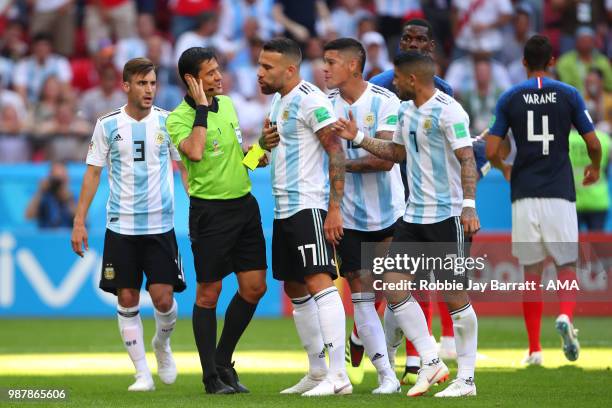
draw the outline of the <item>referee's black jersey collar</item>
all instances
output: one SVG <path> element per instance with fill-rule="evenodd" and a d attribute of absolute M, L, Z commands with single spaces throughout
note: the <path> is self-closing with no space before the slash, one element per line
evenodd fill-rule
<path fill-rule="evenodd" d="M 214 97 L 213 96 L 211 105 L 208 107 L 208 111 L 215 113 L 217 113 L 219 109 L 219 106 L 218 101 L 216 97 Z M 187 104 L 194 109 L 196 109 L 196 104 L 194 100 L 189 94 L 185 95 L 184 99 Z"/>

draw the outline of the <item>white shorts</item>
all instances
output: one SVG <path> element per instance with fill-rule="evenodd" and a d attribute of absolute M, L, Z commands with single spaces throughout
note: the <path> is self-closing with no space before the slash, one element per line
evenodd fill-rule
<path fill-rule="evenodd" d="M 576 208 L 575 202 L 557 198 L 523 198 L 512 203 L 512 254 L 518 258 L 521 265 L 533 265 L 544 260 L 550 255 L 558 266 L 576 262 L 578 255 L 578 228 Z"/>

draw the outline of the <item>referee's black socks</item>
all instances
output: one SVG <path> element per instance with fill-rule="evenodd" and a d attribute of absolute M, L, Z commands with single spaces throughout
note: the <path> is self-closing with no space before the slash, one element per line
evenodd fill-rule
<path fill-rule="evenodd" d="M 215 364 L 216 342 L 217 325 L 216 318 L 216 308 L 211 309 L 200 307 L 194 303 L 192 318 L 193 330 L 196 343 L 203 372 L 204 379 L 218 375 Z"/>
<path fill-rule="evenodd" d="M 220 339 L 216 351 L 216 364 L 221 366 L 228 367 L 231 365 L 232 355 L 240 338 L 246 329 L 252 318 L 258 304 L 252 304 L 243 299 L 237 292 L 231 301 L 226 311 L 224 325 Z"/>

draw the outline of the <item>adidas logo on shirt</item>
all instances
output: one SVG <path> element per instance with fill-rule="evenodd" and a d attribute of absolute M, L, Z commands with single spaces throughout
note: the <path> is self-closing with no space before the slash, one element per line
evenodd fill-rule
<path fill-rule="evenodd" d="M 121 141 L 123 140 L 121 136 L 119 135 L 121 134 L 117 134 L 114 138 L 113 141 Z"/>

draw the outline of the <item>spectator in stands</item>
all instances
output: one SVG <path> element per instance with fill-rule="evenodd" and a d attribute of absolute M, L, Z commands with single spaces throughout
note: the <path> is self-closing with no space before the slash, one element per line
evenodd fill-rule
<path fill-rule="evenodd" d="M 63 100 L 70 99 L 65 91 L 63 92 L 62 86 L 57 77 L 55 76 L 49 76 L 45 81 L 43 85 L 39 96 L 33 106 L 31 110 L 30 120 L 28 120 L 28 131 L 34 131 L 40 127 L 43 124 L 52 120 L 56 115 L 59 105 Z"/>
<path fill-rule="evenodd" d="M 303 80 L 310 82 L 314 82 L 314 76 L 313 67 L 317 62 L 322 60 L 323 56 L 323 45 L 322 40 L 318 37 L 312 37 L 307 41 L 303 55 L 303 59 L 300 68 L 300 73 Z"/>
<path fill-rule="evenodd" d="M 244 64 L 235 70 L 236 88 L 237 91 L 243 98 L 248 99 L 254 98 L 258 92 L 259 87 L 253 79 L 257 77 L 257 71 L 259 66 L 258 61 L 263 45 L 264 41 L 258 38 L 253 38 L 249 44 L 249 60 L 247 64 Z M 233 80 L 228 80 L 228 84 L 233 85 Z"/>
<path fill-rule="evenodd" d="M 46 138 L 47 144 L 47 159 L 65 161 L 82 161 L 83 157 L 87 154 L 88 142 L 87 138 L 91 133 L 93 127 L 90 123 L 76 115 L 76 107 L 71 101 L 64 101 L 59 104 L 55 116 L 50 120 L 33 129 L 37 136 Z"/>
<path fill-rule="evenodd" d="M 295 40 L 303 46 L 307 43 L 308 39 L 312 37 L 316 37 L 319 33 L 325 36 L 331 35 L 334 31 L 330 12 L 325 1 L 321 0 L 302 0 L 298 1 L 290 0 L 276 0 L 273 9 L 273 16 L 276 22 L 282 26 L 284 30 L 284 35 Z M 317 31 L 317 23 L 320 23 L 320 27 Z"/>
<path fill-rule="evenodd" d="M 612 129 L 612 93 L 604 91 L 603 84 L 603 72 L 597 68 L 590 68 L 585 80 L 585 88 L 584 97 L 586 105 L 591 115 L 596 128 L 605 132 L 610 133 Z"/>
<path fill-rule="evenodd" d="M 87 46 L 90 53 L 94 53 L 98 50 L 101 43 L 114 40 L 117 40 L 134 36 L 137 14 L 136 3 L 132 0 L 88 0 L 85 10 L 85 17 L 84 22 L 87 38 Z"/>
<path fill-rule="evenodd" d="M 557 66 L 557 70 L 560 80 L 577 88 L 580 92 L 584 94 L 584 83 L 587 73 L 591 67 L 597 67 L 603 74 L 603 79 L 604 89 L 610 93 L 612 90 L 612 69 L 610 65 L 610 61 L 595 48 L 595 32 L 589 27 L 583 26 L 578 29 L 576 33 L 576 49 L 563 54 L 559 60 Z"/>
<path fill-rule="evenodd" d="M 23 123 L 20 119 L 19 111 L 11 104 L 0 104 L 0 163 L 10 163 L 27 162 L 30 158 L 30 150 L 29 143 L 23 132 Z"/>
<path fill-rule="evenodd" d="M 355 38 L 362 38 L 365 33 L 373 31 L 377 31 L 377 26 L 376 19 L 373 17 L 364 17 L 359 21 L 358 25 L 357 30 L 357 37 Z"/>
<path fill-rule="evenodd" d="M 21 122 L 25 120 L 27 113 L 24 102 L 20 95 L 4 86 L 3 78 L 5 74 L 0 71 L 0 109 L 6 106 L 12 106 L 16 111 L 18 115 Z"/>
<path fill-rule="evenodd" d="M 124 93 L 118 89 L 119 77 L 118 72 L 113 65 L 106 65 L 100 73 L 100 85 L 85 92 L 82 96 L 78 105 L 80 109 L 79 115 L 85 119 L 91 124 L 94 125 L 97 119 L 105 114 L 115 110 L 124 105 L 127 101 Z"/>
<path fill-rule="evenodd" d="M 464 56 L 469 52 L 486 52 L 492 54 L 498 53 L 503 48 L 503 40 L 502 29 L 512 18 L 513 10 L 511 0 L 498 0 L 494 1 L 484 0 L 452 0 L 452 27 L 455 40 L 455 48 L 453 54 L 453 59 Z"/>
<path fill-rule="evenodd" d="M 176 65 L 182 53 L 186 50 L 192 47 L 213 47 L 225 61 L 232 59 L 238 48 L 238 44 L 230 41 L 224 37 L 219 31 L 219 19 L 217 14 L 213 12 L 207 12 L 199 16 L 199 23 L 197 27 L 194 31 L 188 31 L 182 34 L 175 43 L 174 58 Z"/>
<path fill-rule="evenodd" d="M 28 45 L 24 39 L 25 37 L 23 26 L 19 21 L 14 20 L 8 22 L 0 37 L 0 55 L 13 61 L 16 61 L 25 56 L 28 50 Z"/>
<path fill-rule="evenodd" d="M 476 89 L 475 70 L 475 61 L 489 58 L 491 67 L 491 80 L 495 87 L 505 90 L 511 86 L 510 78 L 507 70 L 505 66 L 491 58 L 490 54 L 484 53 L 474 53 L 455 60 L 451 63 L 446 73 L 445 79 L 453 89 L 456 97 Z"/>
<path fill-rule="evenodd" d="M 51 164 L 49 176 L 42 180 L 37 191 L 27 206 L 25 216 L 28 219 L 36 219 L 40 228 L 71 228 L 76 204 L 75 199 L 69 188 L 69 181 L 66 166 L 60 162 L 55 162 Z"/>
<path fill-rule="evenodd" d="M 50 33 L 53 39 L 53 47 L 58 53 L 67 57 L 71 56 L 74 50 L 76 21 L 76 9 L 74 0 L 33 0 L 33 11 L 30 23 L 30 33 L 33 36 L 41 32 Z"/>
<path fill-rule="evenodd" d="M 358 25 L 361 20 L 366 17 L 372 17 L 372 15 L 369 11 L 362 7 L 360 0 L 339 0 L 336 7 L 331 14 L 332 23 L 338 37 L 343 37 L 360 38 L 358 35 Z"/>
<path fill-rule="evenodd" d="M 220 25 L 221 34 L 226 38 L 232 41 L 238 41 L 249 36 L 245 34 L 244 29 L 247 20 L 251 19 L 258 22 L 258 29 L 257 36 L 265 41 L 271 38 L 281 30 L 272 18 L 272 9 L 274 0 L 222 0 L 221 4 Z"/>
<path fill-rule="evenodd" d="M 383 0 L 375 0 L 376 15 L 378 16 L 378 30 L 386 40 L 387 48 L 387 53 L 393 57 L 397 51 L 397 47 L 403 28 L 403 22 L 415 18 L 422 18 L 424 17 L 419 0 L 405 0 L 401 1 Z"/>
<path fill-rule="evenodd" d="M 69 87 L 72 79 L 72 71 L 67 59 L 54 53 L 53 52 L 50 35 L 43 33 L 39 33 L 34 38 L 32 44 L 32 54 L 28 57 L 23 59 L 18 62 L 14 70 L 13 83 L 15 90 L 21 95 L 24 100 L 31 104 L 35 103 L 40 93 L 42 87 L 47 77 L 55 75 L 63 87 Z"/>
<path fill-rule="evenodd" d="M 368 79 L 385 71 L 393 68 L 393 64 L 390 62 L 385 41 L 383 37 L 380 33 L 373 31 L 364 34 L 361 40 L 366 52 L 366 62 L 364 70 L 364 77 Z"/>
<path fill-rule="evenodd" d="M 578 28 L 584 26 L 588 26 L 594 30 L 602 28 L 604 32 L 607 31 L 607 27 L 605 7 L 604 2 L 607 0 L 544 0 L 544 17 L 546 28 L 545 33 L 552 38 L 557 40 L 555 50 L 562 54 L 574 49 L 576 40 L 575 34 Z"/>
<path fill-rule="evenodd" d="M 146 45 L 146 57 L 154 63 L 157 69 L 156 74 L 157 84 L 165 87 L 171 85 L 175 86 L 179 83 L 177 74 L 176 65 L 168 65 L 164 63 L 165 46 L 167 42 L 163 37 L 157 34 L 155 34 L 148 38 Z"/>
<path fill-rule="evenodd" d="M 200 17 L 205 13 L 217 12 L 219 4 L 219 0 L 169 0 L 169 6 L 171 13 L 172 11 L 171 33 L 175 41 L 185 32 L 196 30 L 200 22 Z"/>
<path fill-rule="evenodd" d="M 131 59 L 147 55 L 147 40 L 151 37 L 156 34 L 156 28 L 154 16 L 150 14 L 140 14 L 137 18 L 137 35 L 119 40 L 115 46 L 114 59 L 115 66 L 118 72 L 122 72 L 124 65 Z M 173 57 L 172 46 L 167 40 L 162 40 L 162 53 L 159 60 L 159 65 L 170 66 L 173 64 Z"/>
<path fill-rule="evenodd" d="M 470 118 L 470 134 L 474 135 L 478 135 L 488 128 L 498 99 L 504 89 L 498 86 L 492 80 L 492 69 L 491 60 L 487 58 L 482 58 L 475 61 L 474 66 L 474 75 L 476 87 L 458 95 L 461 104 L 468 114 Z"/>
<path fill-rule="evenodd" d="M 530 17 L 533 13 L 533 10 L 529 3 L 522 2 L 517 5 L 510 29 L 506 31 L 502 49 L 500 53 L 500 61 L 507 66 L 517 61 L 522 61 L 523 57 L 524 47 L 528 39 L 536 33 L 532 31 L 532 23 Z"/>

